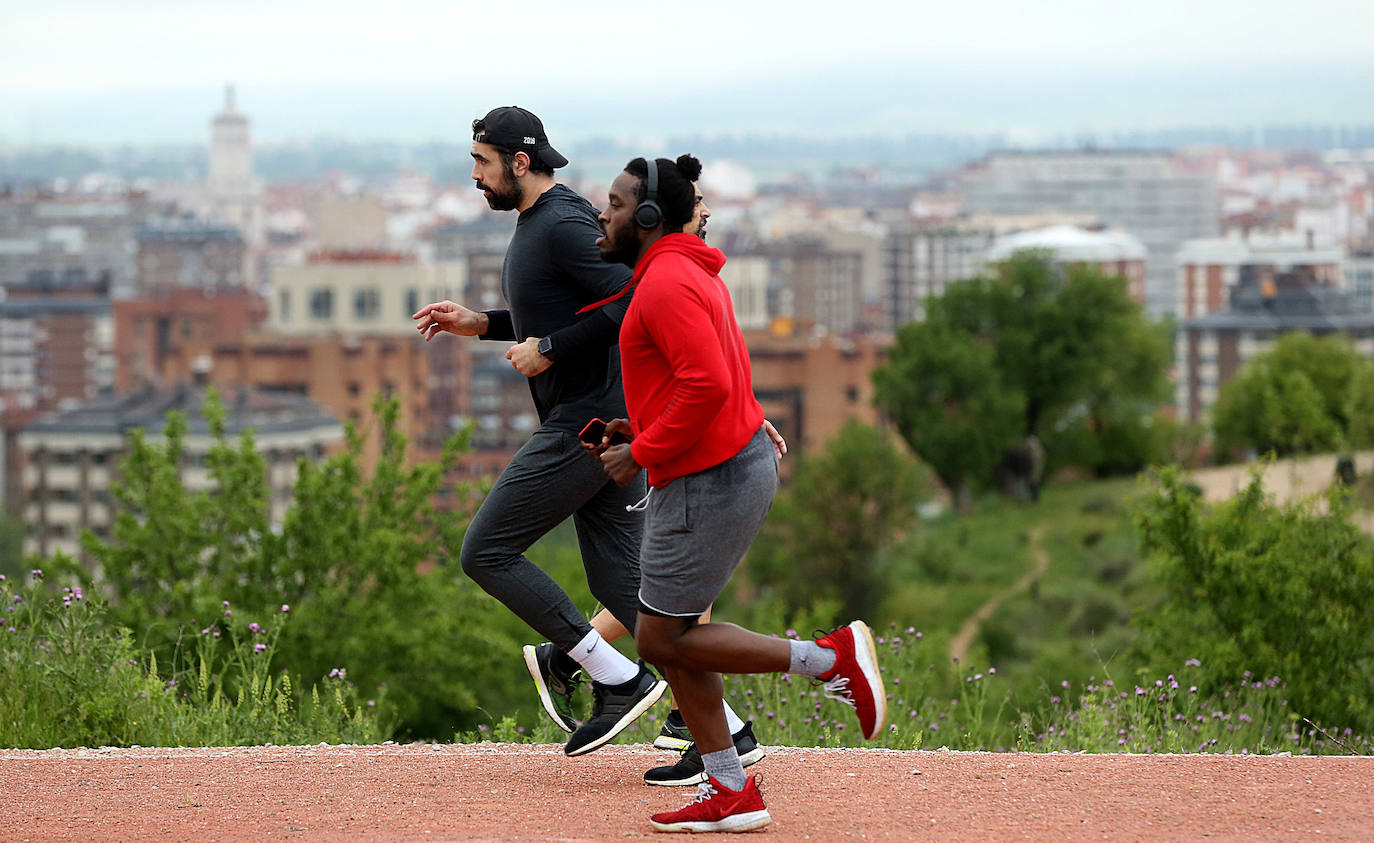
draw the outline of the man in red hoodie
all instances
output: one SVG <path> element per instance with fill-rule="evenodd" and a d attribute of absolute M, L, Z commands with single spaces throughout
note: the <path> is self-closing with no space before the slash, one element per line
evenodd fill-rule
<path fill-rule="evenodd" d="M 616 484 L 629 484 L 645 469 L 650 490 L 640 505 L 646 508 L 636 641 L 640 656 L 663 670 L 700 753 L 707 777 L 696 799 L 681 810 L 653 815 L 650 822 L 660 831 L 748 831 L 771 822 L 754 776 L 745 774 L 722 709 L 722 673 L 796 673 L 824 680 L 827 695 L 855 708 L 864 736 L 874 739 L 885 722 L 885 694 L 870 630 L 857 620 L 812 642 L 761 635 L 731 624 L 701 621 L 701 616 L 724 588 L 767 516 L 778 483 L 776 451 L 763 429 L 764 413 L 753 393 L 749 355 L 727 290 L 718 274 L 725 261 L 723 253 L 682 229 L 692 216 L 701 164 L 687 154 L 676 161 L 633 159 L 615 179 L 599 221 L 604 235 L 597 242 L 604 260 L 633 267 L 633 296 L 620 329 L 622 374 L 629 419 L 614 419 L 595 452 Z M 630 444 L 608 445 L 616 431 L 631 436 Z"/>

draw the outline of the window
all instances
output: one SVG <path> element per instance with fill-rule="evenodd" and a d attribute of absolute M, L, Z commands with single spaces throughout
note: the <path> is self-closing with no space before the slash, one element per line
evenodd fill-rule
<path fill-rule="evenodd" d="M 374 319 L 378 317 L 380 308 L 380 298 L 377 288 L 364 288 L 354 291 L 354 314 L 357 319 Z"/>
<path fill-rule="evenodd" d="M 279 318 L 283 321 L 289 321 L 291 317 L 291 302 L 290 291 L 284 289 L 279 292 Z"/>
<path fill-rule="evenodd" d="M 310 292 L 310 312 L 313 319 L 331 319 L 333 314 L 333 302 L 332 289 L 326 288 L 316 288 Z"/>
<path fill-rule="evenodd" d="M 405 312 L 403 315 L 407 318 L 419 311 L 420 307 L 419 290 L 414 288 L 406 290 L 405 303 Z"/>

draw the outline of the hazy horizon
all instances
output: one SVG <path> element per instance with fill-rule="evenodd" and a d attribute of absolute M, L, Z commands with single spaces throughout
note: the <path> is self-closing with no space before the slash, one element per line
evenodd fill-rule
<path fill-rule="evenodd" d="M 451 142 L 467 138 L 470 120 L 496 104 L 521 104 L 542 115 L 554 144 L 607 135 L 643 144 L 679 135 L 770 133 L 811 137 L 1001 134 L 1018 141 L 1085 133 L 1300 124 L 1374 125 L 1374 107 L 1367 95 L 1374 67 L 1367 45 L 1374 4 L 1311 0 L 1299 16 L 1276 2 L 1162 0 L 1147 7 L 1110 10 L 1084 0 L 1062 0 L 1035 7 L 999 0 L 953 9 L 861 0 L 808 12 L 805 3 L 786 9 L 709 0 L 676 9 L 618 1 L 581 16 L 550 0 L 532 0 L 515 11 L 410 0 L 384 10 L 345 0 L 257 0 L 204 7 L 154 0 L 112 6 L 93 0 L 54 0 L 40 5 L 0 0 L 7 26 L 0 33 L 0 145 L 202 143 L 230 82 L 260 144 L 327 138 L 351 141 Z"/>

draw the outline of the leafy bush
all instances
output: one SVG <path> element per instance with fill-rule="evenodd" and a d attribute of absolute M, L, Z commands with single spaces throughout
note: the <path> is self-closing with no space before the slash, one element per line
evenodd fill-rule
<path fill-rule="evenodd" d="M 1235 678 L 1247 670 L 1261 676 L 1283 676 L 1294 710 L 1320 723 L 1352 726 L 1367 733 L 1374 728 L 1374 592 L 1374 542 L 1353 525 L 1347 500 L 1337 491 L 1282 507 L 1266 499 L 1257 470 L 1247 488 L 1231 501 L 1209 508 L 1186 486 L 1179 471 L 1161 470 L 1152 489 L 1140 499 L 1136 516 L 1153 573 L 1168 595 L 1159 606 L 1137 615 L 1141 631 L 1140 654 L 1158 666 L 1199 659 L 1215 668 L 1214 675 Z"/>
<path fill-rule="evenodd" d="M 1360 355 L 1346 339 L 1338 337 L 1318 338 L 1306 333 L 1289 333 L 1279 338 L 1270 349 L 1250 360 L 1233 379 L 1221 387 L 1212 415 L 1217 445 L 1221 451 L 1275 452 L 1278 456 L 1334 450 L 1340 447 L 1365 447 L 1374 442 L 1374 426 L 1369 419 L 1374 410 L 1374 364 Z"/>
<path fill-rule="evenodd" d="M 84 595 L 82 587 L 63 587 L 59 598 L 44 588 L 42 571 L 34 570 L 32 584 L 17 587 L 8 577 L 0 581 L 0 598 L 5 606 L 0 620 L 0 746 L 24 748 L 91 746 L 210 746 L 273 743 L 369 743 L 384 740 L 391 732 L 384 719 L 385 700 L 363 700 L 339 671 L 315 684 L 302 702 L 295 693 L 303 683 L 272 667 L 287 615 L 281 613 L 264 625 L 225 619 L 206 628 L 193 647 L 177 651 L 175 661 L 159 667 L 157 657 L 137 647 L 128 629 L 110 625 L 108 608 Z"/>
<path fill-rule="evenodd" d="M 86 532 L 82 546 L 99 567 L 98 589 L 109 594 L 113 621 L 134 631 L 138 645 L 149 648 L 165 665 L 189 632 L 220 616 L 223 600 L 256 617 L 268 617 L 281 606 L 290 605 L 295 621 L 282 632 L 278 659 L 290 673 L 314 677 L 336 668 L 347 669 L 371 696 L 385 686 L 404 735 L 447 736 L 478 721 L 482 704 L 491 704 L 516 683 L 521 624 L 469 581 L 435 562 L 460 545 L 467 514 L 437 511 L 433 502 L 465 438 L 450 440 L 440 461 L 405 467 L 406 438 L 397 430 L 398 403 L 379 398 L 374 404 L 381 453 L 370 475 L 360 468 L 365 437 L 349 424 L 347 450 L 320 463 L 299 460 L 293 500 L 280 526 L 269 523 L 266 466 L 249 431 L 233 442 L 225 437 L 225 410 L 211 391 L 203 407 L 214 441 L 205 461 L 213 484 L 206 491 L 187 490 L 181 479 L 187 419 L 171 413 L 159 448 L 134 431 L 114 491 L 119 510 L 108 542 Z M 501 676 L 500 680 L 473 683 L 472 676 Z"/>
<path fill-rule="evenodd" d="M 875 428 L 851 420 L 828 442 L 822 452 L 798 462 L 791 487 L 782 490 L 752 552 L 745 578 L 757 587 L 754 598 L 776 597 L 790 613 L 813 608 L 819 599 L 833 599 L 839 605 L 837 618 L 870 617 L 882 598 L 889 575 L 881 564 L 880 551 L 917 520 L 916 505 L 931 487 L 929 472 Z"/>

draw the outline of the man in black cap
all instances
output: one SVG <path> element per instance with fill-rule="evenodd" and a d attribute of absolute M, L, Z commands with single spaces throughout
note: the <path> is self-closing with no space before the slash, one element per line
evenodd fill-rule
<path fill-rule="evenodd" d="M 627 294 L 582 316 L 577 311 L 616 295 L 630 281 L 630 270 L 604 262 L 595 241 L 600 235 L 597 210 L 585 199 L 553 179 L 553 172 L 568 163 L 549 143 L 540 119 L 525 109 L 512 106 L 494 109 L 473 123 L 472 177 L 492 208 L 520 212 L 502 269 L 502 289 L 510 309 L 477 312 L 450 301 L 430 304 L 413 315 L 427 342 L 440 332 L 515 343 L 505 355 L 528 380 L 541 425 L 510 461 L 476 514 L 465 536 L 460 556 L 463 571 L 552 643 L 526 649 L 526 660 L 548 714 L 571 735 L 564 751 L 578 756 L 605 745 L 658 700 L 667 686 L 650 669 L 623 656 L 597 633 L 559 585 L 523 555 L 533 543 L 569 516 L 573 518 L 591 593 L 631 632 L 637 619 L 642 517 L 635 506 L 646 493 L 644 480 L 619 488 L 582 449 L 577 433 L 593 418 L 612 419 L 626 416 L 617 346 L 619 327 L 631 297 Z M 565 688 L 579 669 L 591 676 L 594 702 L 591 718 L 579 727 L 566 708 Z"/>

